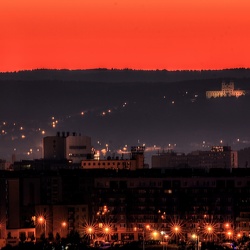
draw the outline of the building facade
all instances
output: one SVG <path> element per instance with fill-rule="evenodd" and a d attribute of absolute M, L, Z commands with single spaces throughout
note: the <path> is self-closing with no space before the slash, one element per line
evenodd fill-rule
<path fill-rule="evenodd" d="M 172 152 L 162 152 L 152 156 L 152 168 L 176 168 L 180 167 L 199 168 L 203 169 L 216 168 L 225 168 L 230 169 L 238 167 L 238 152 L 233 150 L 228 146 L 213 146 L 210 151 L 195 151 L 188 154 L 179 154 Z"/>
<path fill-rule="evenodd" d="M 6 238 L 9 233 L 13 236 L 18 237 L 25 233 L 26 237 L 32 237 L 39 238 L 43 232 L 47 238 L 50 232 L 55 236 L 58 232 L 63 237 L 72 230 L 79 232 L 82 237 L 88 235 L 86 225 L 92 226 L 91 235 L 92 239 L 119 240 L 125 241 L 140 240 L 144 235 L 147 240 L 159 238 L 159 231 L 164 232 L 172 241 L 176 238 L 188 240 L 195 231 L 200 230 L 200 234 L 204 240 L 208 240 L 207 226 L 210 225 L 214 233 L 208 236 L 216 240 L 228 239 L 230 231 L 230 237 L 235 239 L 238 234 L 248 236 L 250 229 L 249 211 L 250 207 L 250 168 L 235 168 L 229 169 L 225 168 L 203 169 L 186 168 L 172 169 L 161 168 L 159 169 L 137 169 L 132 171 L 127 169 L 77 169 L 73 170 L 65 169 L 54 171 L 36 171 L 32 170 L 5 172 L 0 175 L 0 191 L 1 233 L 2 238 Z M 178 233 L 174 230 L 178 227 Z"/>
<path fill-rule="evenodd" d="M 87 159 L 91 159 L 93 156 L 91 142 L 91 138 L 87 136 L 84 136 L 80 134 L 74 133 L 70 134 L 68 131 L 67 133 L 63 132 L 62 133 L 58 132 L 56 136 L 49 136 L 44 138 L 43 141 L 44 159 L 47 160 L 60 160 L 67 159 L 71 161 L 73 163 L 80 163 L 82 160 Z"/>
<path fill-rule="evenodd" d="M 234 97 L 239 98 L 237 97 L 243 96 L 247 93 L 246 92 L 245 90 L 235 90 L 234 83 L 234 82 L 227 83 L 223 82 L 222 81 L 221 90 L 219 91 L 206 91 L 206 98 L 208 99 L 212 98 L 229 97 Z"/>
<path fill-rule="evenodd" d="M 128 159 L 123 159 L 123 157 L 120 158 L 118 157 L 113 158 L 109 157 L 106 159 L 98 159 L 100 158 L 89 160 L 83 160 L 81 163 L 81 168 L 84 169 L 125 169 L 130 170 L 143 169 L 144 167 L 144 155 L 145 147 L 141 146 L 133 146 L 132 148 L 131 146 L 131 151 L 130 158 Z"/>

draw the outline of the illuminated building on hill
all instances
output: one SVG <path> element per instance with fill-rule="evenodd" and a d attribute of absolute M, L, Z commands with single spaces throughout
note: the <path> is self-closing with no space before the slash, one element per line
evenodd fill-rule
<path fill-rule="evenodd" d="M 225 97 L 235 97 L 237 98 L 246 94 L 246 91 L 244 90 L 235 90 L 234 86 L 234 82 L 227 83 L 223 82 L 222 81 L 222 86 L 220 91 L 206 91 L 206 98 L 208 99 L 212 98 Z"/>

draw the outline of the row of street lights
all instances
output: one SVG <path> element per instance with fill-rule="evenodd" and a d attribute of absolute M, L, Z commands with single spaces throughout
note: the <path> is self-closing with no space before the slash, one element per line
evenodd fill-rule
<path fill-rule="evenodd" d="M 36 219 L 36 216 L 33 216 L 32 219 L 36 225 L 36 223 L 37 223 L 42 226 L 44 227 L 44 233 L 46 239 L 47 236 L 47 220 L 45 216 L 38 216 Z M 66 221 L 62 221 L 61 223 L 61 227 L 60 232 L 61 234 L 61 230 L 66 228 L 67 227 L 67 223 Z"/>
<path fill-rule="evenodd" d="M 143 234 L 143 246 L 145 245 L 146 235 L 149 230 L 152 231 L 151 238 L 152 239 L 159 239 L 159 234 L 161 234 L 161 239 L 163 246 L 163 250 L 164 248 L 164 240 L 166 240 L 170 239 L 174 237 L 175 244 L 179 242 L 179 236 L 183 236 L 184 241 L 185 239 L 184 232 L 183 232 L 180 224 L 175 224 L 177 225 L 172 224 L 169 233 L 169 235 L 167 235 L 166 231 L 158 231 L 150 228 L 150 225 L 148 225 L 144 226 L 141 230 Z M 214 237 L 218 237 L 218 235 L 219 231 L 216 231 L 216 227 L 212 224 L 207 224 L 205 227 L 204 225 L 201 231 L 201 228 L 200 228 L 196 230 L 196 233 L 190 234 L 191 238 L 195 241 L 196 245 L 196 249 L 199 250 L 200 242 L 202 236 L 202 241 L 213 241 Z M 234 235 L 233 231 L 231 227 L 228 223 L 224 225 L 226 229 L 224 232 L 224 234 L 228 240 L 232 240 L 234 236 Z M 243 235 L 237 233 L 237 238 L 239 238 Z M 137 227 L 133 230 L 137 231 Z"/>
<path fill-rule="evenodd" d="M 88 236 L 92 241 L 95 235 L 100 236 L 100 235 L 105 236 L 105 240 L 109 240 L 109 236 L 113 234 L 113 229 L 111 224 L 109 220 L 109 208 L 105 205 L 99 209 L 99 210 L 96 214 L 96 220 L 91 224 L 86 223 L 84 227 L 83 233 Z M 143 237 L 143 244 L 145 244 L 146 232 L 152 231 L 152 239 L 161 239 L 163 246 L 164 250 L 164 242 L 173 235 L 176 243 L 179 241 L 179 236 L 183 234 L 182 230 L 183 224 L 177 221 L 170 223 L 170 228 L 169 235 L 166 233 L 166 226 L 164 222 L 166 219 L 166 213 L 159 210 L 158 213 L 162 223 L 162 229 L 164 228 L 165 230 L 159 230 L 159 226 L 157 230 L 151 230 L 150 225 L 144 225 L 141 230 Z M 191 234 L 193 239 L 199 240 L 202 235 L 207 241 L 212 241 L 218 234 L 215 224 L 211 223 L 203 223 L 202 228 L 199 228 L 199 233 L 196 229 L 196 234 Z M 44 226 L 44 230 L 45 238 L 47 235 L 47 221 L 45 216 L 37 216 L 39 217 L 34 217 L 34 221 Z M 224 233 L 230 241 L 234 236 L 233 231 L 230 223 L 224 223 L 224 229 L 225 229 Z M 66 228 L 67 224 L 64 220 L 61 223 L 61 228 Z M 134 232 L 138 229 L 134 228 Z M 239 237 L 241 235 L 236 235 Z"/>

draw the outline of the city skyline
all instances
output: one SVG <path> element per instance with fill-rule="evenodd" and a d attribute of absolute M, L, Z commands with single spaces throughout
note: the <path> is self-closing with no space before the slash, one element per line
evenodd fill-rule
<path fill-rule="evenodd" d="M 2 0 L 0 4 L 0 15 L 1 29 L 0 52 L 1 57 L 0 72 L 26 70 L 39 68 L 72 69 L 107 68 L 157 69 L 178 70 L 242 68 L 250 68 L 249 62 L 250 50 L 248 45 L 250 41 L 248 30 L 250 23 L 249 9 L 250 3 L 246 0 L 217 1 L 179 0 L 161 1 L 163 0 L 135 1 L 109 0 L 105 1 L 97 0 L 51 1 L 47 0 L 35 1 Z"/>
<path fill-rule="evenodd" d="M 249 154 L 250 150 L 249 117 L 250 97 L 250 36 L 248 30 L 250 26 L 250 2 L 246 0 L 104 0 L 0 0 L 0 37 L 0 85 L 1 89 L 0 108 L 0 161 L 1 167 L 0 188 L 0 248 L 9 248 L 9 244 L 16 245 L 18 249 L 34 249 L 70 248 L 78 249 L 104 241 L 130 242 L 138 245 L 137 249 L 145 249 L 146 241 L 154 239 L 160 244 L 158 249 L 171 248 L 168 243 L 176 244 L 193 241 L 193 249 L 211 249 L 207 243 L 213 242 L 250 240 L 249 205 L 250 181 Z"/>

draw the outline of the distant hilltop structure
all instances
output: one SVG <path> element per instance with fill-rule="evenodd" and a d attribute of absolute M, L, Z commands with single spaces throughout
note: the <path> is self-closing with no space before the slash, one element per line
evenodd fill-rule
<path fill-rule="evenodd" d="M 222 83 L 222 87 L 220 91 L 206 91 L 206 98 L 208 99 L 212 98 L 225 97 L 235 97 L 237 98 L 246 94 L 246 91 L 244 90 L 235 90 L 234 86 L 234 82 L 227 83 L 223 82 Z"/>

